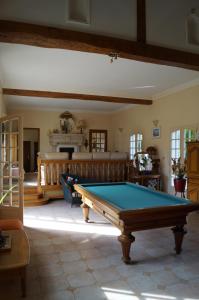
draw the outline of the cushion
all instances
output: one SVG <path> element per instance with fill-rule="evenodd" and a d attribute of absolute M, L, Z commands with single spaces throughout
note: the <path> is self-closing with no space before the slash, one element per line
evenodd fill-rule
<path fill-rule="evenodd" d="M 73 193 L 75 191 L 74 186 L 74 184 L 78 183 L 79 179 L 79 177 L 75 175 L 71 175 L 63 174 L 63 175 L 65 182 L 67 185 L 71 193 Z"/>
<path fill-rule="evenodd" d="M 3 230 L 16 230 L 23 229 L 23 225 L 21 221 L 17 219 L 1 219 L 0 222 L 0 229 Z"/>
<path fill-rule="evenodd" d="M 69 153 L 67 152 L 48 152 L 50 153 L 45 153 L 45 159 L 60 159 L 60 160 L 64 159 L 68 160 L 69 158 Z"/>
<path fill-rule="evenodd" d="M 73 152 L 72 155 L 72 159 L 75 160 L 91 160 L 93 157 L 93 153 L 85 152 Z"/>
<path fill-rule="evenodd" d="M 110 152 L 93 152 L 93 159 L 95 160 L 99 160 L 97 159 L 101 160 L 99 159 L 103 160 L 110 159 Z"/>
<path fill-rule="evenodd" d="M 110 155 L 110 159 L 113 160 L 126 160 L 128 158 L 128 154 L 125 152 L 111 152 Z"/>

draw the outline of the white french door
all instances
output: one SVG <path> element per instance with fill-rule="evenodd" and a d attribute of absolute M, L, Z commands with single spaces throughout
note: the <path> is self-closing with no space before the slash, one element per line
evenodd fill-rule
<path fill-rule="evenodd" d="M 9 117 L 0 118 L 0 194 L 1 198 L 7 191 L 11 190 L 4 200 L 2 205 L 0 207 L 0 219 L 15 218 L 19 218 L 23 223 L 23 157 L 23 133 L 22 118 L 18 116 L 7 116 Z"/>

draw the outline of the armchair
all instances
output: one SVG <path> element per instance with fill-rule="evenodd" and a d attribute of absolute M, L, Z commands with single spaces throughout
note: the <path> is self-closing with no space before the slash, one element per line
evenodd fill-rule
<path fill-rule="evenodd" d="M 75 190 L 73 185 L 76 183 L 78 184 L 89 183 L 94 183 L 98 182 L 98 181 L 92 178 L 82 178 L 74 174 L 66 173 L 65 173 L 61 175 L 60 179 L 60 183 L 61 183 L 64 195 L 64 199 L 68 202 L 71 203 L 71 208 L 73 205 L 74 204 L 78 204 L 80 205 L 82 203 L 81 198 L 81 194 L 80 194 Z"/>

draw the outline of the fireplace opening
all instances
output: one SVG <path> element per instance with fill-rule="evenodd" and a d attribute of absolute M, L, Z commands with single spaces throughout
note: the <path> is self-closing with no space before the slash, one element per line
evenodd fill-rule
<path fill-rule="evenodd" d="M 72 159 L 72 154 L 74 151 L 74 147 L 60 147 L 59 150 L 59 152 L 68 152 L 69 154 L 69 159 Z"/>

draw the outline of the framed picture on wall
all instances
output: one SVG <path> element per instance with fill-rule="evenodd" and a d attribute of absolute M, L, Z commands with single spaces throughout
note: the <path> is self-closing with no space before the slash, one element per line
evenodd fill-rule
<path fill-rule="evenodd" d="M 155 138 L 160 138 L 160 128 L 158 127 L 154 127 L 152 130 L 152 137 Z"/>

